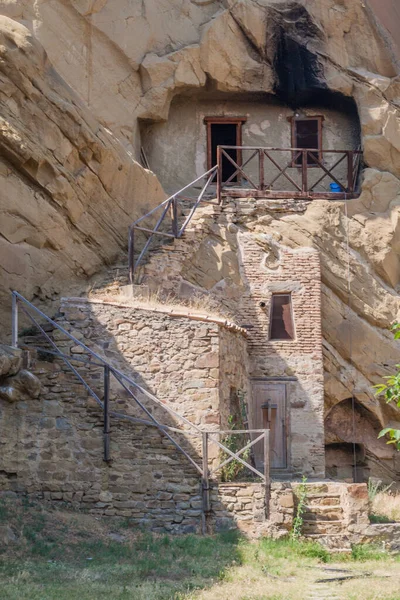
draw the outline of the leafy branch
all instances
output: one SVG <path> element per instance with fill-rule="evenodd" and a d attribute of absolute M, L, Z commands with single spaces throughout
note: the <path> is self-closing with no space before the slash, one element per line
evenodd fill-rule
<path fill-rule="evenodd" d="M 383 378 L 386 382 L 374 386 L 376 396 L 383 396 L 388 404 L 394 401 L 400 408 L 400 364 L 397 364 L 398 373 Z M 380 432 L 378 438 L 381 438 L 387 435 L 389 436 L 387 443 L 396 445 L 396 449 L 400 451 L 400 430 L 391 427 L 387 427 Z M 395 340 L 400 340 L 400 323 L 396 322 L 391 327 Z"/>
<path fill-rule="evenodd" d="M 236 459 L 233 459 L 221 469 L 221 480 L 224 482 L 229 482 L 237 480 L 243 475 L 246 468 L 241 462 Z M 222 442 L 231 452 L 236 453 L 245 445 L 245 439 L 243 435 L 233 434 L 225 436 L 222 440 Z M 229 415 L 228 420 L 228 426 L 232 431 L 243 428 L 243 423 L 241 419 L 235 420 L 234 415 Z M 250 447 L 242 453 L 241 457 L 244 461 L 248 461 L 250 457 Z M 221 450 L 221 457 L 222 461 L 226 457 L 225 453 Z"/>

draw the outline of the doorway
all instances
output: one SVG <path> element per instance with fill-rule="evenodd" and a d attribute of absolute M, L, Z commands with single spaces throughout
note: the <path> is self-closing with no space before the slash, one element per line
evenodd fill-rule
<path fill-rule="evenodd" d="M 256 429 L 270 429 L 270 451 L 271 469 L 281 470 L 286 469 L 288 465 L 287 454 L 287 424 L 286 401 L 286 387 L 285 383 L 255 380 L 252 385 L 252 395 L 253 399 L 252 410 L 252 427 Z M 261 444 L 254 445 L 254 455 L 257 468 L 263 468 L 264 460 L 264 450 Z"/>
<path fill-rule="evenodd" d="M 247 119 L 243 117 L 232 118 L 218 117 L 205 117 L 205 121 L 207 128 L 207 168 L 210 169 L 217 164 L 217 146 L 242 146 L 242 124 Z M 240 173 L 234 174 L 237 169 L 228 158 L 222 156 L 222 183 L 235 184 L 240 183 Z M 237 165 L 241 166 L 241 151 L 238 147 L 225 150 Z"/>

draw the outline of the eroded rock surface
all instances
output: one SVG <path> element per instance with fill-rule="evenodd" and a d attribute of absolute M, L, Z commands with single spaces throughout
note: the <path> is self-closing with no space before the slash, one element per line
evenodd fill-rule
<path fill-rule="evenodd" d="M 3 307 L 1 318 L 5 330 L 10 331 L 6 311 L 10 304 L 9 289 L 16 289 L 30 299 L 34 295 L 45 301 L 56 297 L 62 289 L 72 289 L 74 285 L 83 286 L 88 277 L 115 258 L 126 247 L 127 227 L 140 214 L 163 199 L 164 194 L 155 176 L 137 164 L 111 133 L 97 122 L 79 99 L 53 68 L 43 48 L 37 40 L 22 24 L 3 16 L 0 20 L 0 180 L 0 301 Z"/>
<path fill-rule="evenodd" d="M 23 364 L 23 351 L 0 343 L 0 399 L 5 400 L 11 403 L 28 398 L 38 398 L 41 390 L 41 385 L 39 379 L 27 369 L 22 368 Z"/>

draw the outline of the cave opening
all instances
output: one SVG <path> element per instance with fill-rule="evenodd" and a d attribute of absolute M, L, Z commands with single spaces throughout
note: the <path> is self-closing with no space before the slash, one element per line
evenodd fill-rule
<path fill-rule="evenodd" d="M 338 442 L 325 445 L 326 467 L 326 477 L 338 480 L 344 480 L 358 483 L 363 482 L 367 479 L 369 475 L 366 463 L 366 451 L 364 445 L 359 443 L 354 444 L 351 442 Z"/>
<path fill-rule="evenodd" d="M 378 438 L 382 425 L 377 416 L 357 399 L 347 398 L 331 408 L 325 419 L 326 472 L 328 477 L 341 480 L 348 479 L 355 475 L 355 482 L 365 482 L 370 477 L 377 477 L 387 480 L 388 476 L 395 476 L 396 466 L 394 459 L 395 451 L 391 445 L 387 445 L 385 440 Z"/>

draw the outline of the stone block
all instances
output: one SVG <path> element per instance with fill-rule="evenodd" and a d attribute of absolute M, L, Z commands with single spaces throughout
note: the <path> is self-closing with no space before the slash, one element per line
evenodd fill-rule
<path fill-rule="evenodd" d="M 209 352 L 198 357 L 195 363 L 195 367 L 199 369 L 210 368 L 217 368 L 219 365 L 219 356 L 218 352 Z"/>
<path fill-rule="evenodd" d="M 293 495 L 292 493 L 288 494 L 286 493 L 278 497 L 278 499 L 279 505 L 285 508 L 293 508 L 294 506 L 294 500 Z"/>

